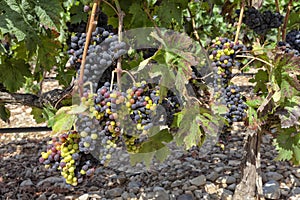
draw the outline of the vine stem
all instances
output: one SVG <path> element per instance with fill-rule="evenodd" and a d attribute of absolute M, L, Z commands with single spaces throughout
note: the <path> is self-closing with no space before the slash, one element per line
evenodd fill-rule
<path fill-rule="evenodd" d="M 235 44 L 238 40 L 239 35 L 242 23 L 243 16 L 245 5 L 245 4 L 244 0 L 243 0 L 241 4 L 241 8 L 240 12 L 239 19 L 237 26 L 237 29 L 234 42 Z"/>
<path fill-rule="evenodd" d="M 117 15 L 118 15 L 118 12 L 112 4 L 105 0 L 102 0 L 102 1 L 112 8 Z"/>
<path fill-rule="evenodd" d="M 290 0 L 288 4 L 286 13 L 283 26 L 282 29 L 282 41 L 285 41 L 286 35 L 286 31 L 288 20 L 290 13 L 290 12 L 292 8 L 292 6 L 293 0 Z"/>
<path fill-rule="evenodd" d="M 158 35 L 159 35 L 159 37 L 163 38 L 163 36 L 159 28 L 158 27 L 157 23 L 155 21 L 150 14 L 148 7 L 146 5 L 146 1 L 144 4 L 144 11 L 149 19 L 153 24 L 156 30 Z"/>
<path fill-rule="evenodd" d="M 236 55 L 236 57 L 245 58 L 249 58 L 253 59 L 258 60 L 272 67 L 274 67 L 272 64 L 260 58 L 255 57 L 251 56 L 243 55 Z"/>
<path fill-rule="evenodd" d="M 122 11 L 118 0 L 115 0 L 115 4 L 118 12 L 118 22 L 119 20 L 118 29 L 118 41 L 121 42 L 122 42 L 122 33 L 123 23 L 123 19 L 125 15 L 126 14 Z M 122 60 L 121 56 L 120 58 L 118 58 L 116 71 L 117 75 L 117 83 L 120 90 L 121 90 L 121 80 L 122 68 L 121 64 Z"/>
<path fill-rule="evenodd" d="M 203 46 L 201 42 L 201 40 L 198 33 L 196 29 L 196 24 L 194 16 L 193 16 L 189 6 L 188 5 L 187 9 L 191 17 L 192 23 L 193 33 L 196 39 L 200 46 L 202 51 L 205 52 L 204 54 L 207 61 L 209 61 L 210 60 L 206 49 Z M 206 75 L 209 76 L 210 76 L 210 74 Z M 209 65 L 210 67 L 210 62 Z M 203 78 L 204 80 L 204 77 Z"/>
<path fill-rule="evenodd" d="M 86 59 L 88 49 L 92 33 L 94 24 L 94 21 L 98 5 L 98 4 L 96 1 L 93 5 L 92 12 L 89 19 L 88 30 L 86 37 L 86 40 L 84 48 L 82 60 L 80 68 L 80 75 L 78 83 L 79 87 L 80 96 L 82 97 L 83 95 L 83 84 L 84 70 Z"/>
<path fill-rule="evenodd" d="M 276 10 L 279 14 L 280 12 L 279 0 L 275 0 Z M 278 42 L 280 39 L 280 37 L 281 29 L 282 28 L 278 27 L 277 40 Z"/>

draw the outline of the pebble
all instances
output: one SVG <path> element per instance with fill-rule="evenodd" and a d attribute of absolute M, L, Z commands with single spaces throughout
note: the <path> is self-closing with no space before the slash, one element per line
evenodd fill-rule
<path fill-rule="evenodd" d="M 212 194 L 217 193 L 217 188 L 218 190 L 217 186 L 213 183 L 207 183 L 205 186 L 205 190 L 208 194 Z"/>
<path fill-rule="evenodd" d="M 213 171 L 206 176 L 207 180 L 214 182 L 219 176 L 220 175 L 216 172 Z"/>
<path fill-rule="evenodd" d="M 192 194 L 183 194 L 179 196 L 178 196 L 177 200 L 194 200 L 195 199 Z"/>
<path fill-rule="evenodd" d="M 217 183 L 229 184 L 236 183 L 236 178 L 232 176 L 225 176 L 224 177 L 220 177 L 216 180 L 216 184 Z"/>
<path fill-rule="evenodd" d="M 156 191 L 154 195 L 155 199 L 156 200 L 168 200 L 169 199 L 169 195 L 167 191 L 163 190 L 158 190 L 160 191 Z"/>
<path fill-rule="evenodd" d="M 236 187 L 236 184 L 234 183 L 230 185 L 226 188 L 232 191 L 234 191 Z"/>
<path fill-rule="evenodd" d="M 29 179 L 27 180 L 25 180 L 21 182 L 20 187 L 31 186 L 33 185 L 32 181 Z"/>
<path fill-rule="evenodd" d="M 233 192 L 232 191 L 221 188 L 221 189 L 218 190 L 219 196 L 221 196 L 221 200 L 231 200 L 233 195 Z"/>
<path fill-rule="evenodd" d="M 215 170 L 214 171 L 218 173 L 222 172 L 224 169 L 224 167 L 217 167 L 213 169 Z"/>
<path fill-rule="evenodd" d="M 171 186 L 172 188 L 177 187 L 181 185 L 182 185 L 183 182 L 181 180 L 177 180 L 175 181 L 171 184 Z"/>
<path fill-rule="evenodd" d="M 241 162 L 240 160 L 229 160 L 228 165 L 232 166 L 236 166 L 234 167 L 239 166 L 240 166 Z"/>
<path fill-rule="evenodd" d="M 197 177 L 191 180 L 190 179 L 190 183 L 196 186 L 200 186 L 205 185 L 206 181 L 206 177 L 203 175 L 201 175 Z"/>
<path fill-rule="evenodd" d="M 278 181 L 282 179 L 283 177 L 284 176 L 276 172 L 267 172 L 266 175 L 268 181 L 273 180 Z"/>
<path fill-rule="evenodd" d="M 40 195 L 37 199 L 38 200 L 47 200 L 47 198 L 45 194 L 44 193 Z"/>
<path fill-rule="evenodd" d="M 268 181 L 268 182 L 264 184 L 263 189 L 263 193 L 265 197 L 265 198 L 272 199 L 279 199 L 280 195 L 281 195 L 279 187 L 279 183 L 278 182 L 274 180 L 272 180 Z"/>
<path fill-rule="evenodd" d="M 81 195 L 78 199 L 79 200 L 88 200 L 89 196 L 89 194 L 85 194 Z"/>
<path fill-rule="evenodd" d="M 120 188 L 116 187 L 118 188 L 112 188 L 114 189 L 107 190 L 106 195 L 106 196 L 111 198 L 112 197 L 118 197 L 122 195 L 123 191 L 123 190 L 124 189 Z"/>
<path fill-rule="evenodd" d="M 143 170 L 137 171 L 127 166 L 126 170 L 132 173 L 117 173 L 116 171 L 103 168 L 99 168 L 98 174 L 109 174 L 107 181 L 101 179 L 102 185 L 89 185 L 84 192 L 97 191 L 98 197 L 92 197 L 91 194 L 84 194 L 78 197 L 73 196 L 70 199 L 76 198 L 80 200 L 88 199 L 95 200 L 101 199 L 114 200 L 128 199 L 133 200 L 171 200 L 208 199 L 231 200 L 241 175 L 239 167 L 243 153 L 242 145 L 243 133 L 239 133 L 239 138 L 234 138 L 223 151 L 216 147 L 212 148 L 215 154 L 207 154 L 201 158 L 189 156 L 189 154 L 177 153 L 167 161 L 161 164 L 157 164 L 146 173 L 139 173 Z M 262 164 L 263 188 L 265 198 L 272 199 L 279 199 L 300 200 L 300 169 L 296 166 L 292 166 L 287 162 L 274 162 L 273 160 L 276 155 L 274 148 L 267 145 L 261 145 Z M 37 187 L 43 187 L 43 184 L 49 183 L 53 186 L 70 190 L 66 185 L 63 178 L 53 176 L 37 182 Z M 24 175 L 27 180 L 23 180 L 20 185 L 21 187 L 34 185 L 29 178 L 35 174 L 41 173 L 41 179 L 48 176 L 38 168 L 35 172 L 30 170 L 24 171 Z M 38 200 L 47 200 L 46 194 L 41 194 Z M 52 194 L 52 199 L 58 199 L 62 196 L 54 196 L 57 194 Z M 186 156 L 181 159 L 180 156 Z"/>
<path fill-rule="evenodd" d="M 52 184 L 60 182 L 65 182 L 64 178 L 62 177 L 49 177 L 45 179 L 40 181 L 40 182 L 37 183 L 37 187 L 39 187 L 45 183 L 47 182 L 50 183 L 54 183 Z"/>

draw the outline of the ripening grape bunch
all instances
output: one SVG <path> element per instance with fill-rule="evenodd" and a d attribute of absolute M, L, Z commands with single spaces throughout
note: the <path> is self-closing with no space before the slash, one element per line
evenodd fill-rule
<path fill-rule="evenodd" d="M 211 65 L 215 73 L 214 83 L 213 84 L 215 92 L 219 91 L 222 88 L 226 87 L 230 81 L 232 77 L 232 68 L 235 67 L 240 67 L 241 63 L 236 57 L 237 54 L 240 54 L 248 50 L 247 49 L 241 42 L 239 42 L 235 43 L 229 39 L 227 38 L 218 37 L 213 40 L 212 41 L 211 48 L 209 52 L 209 58 L 211 61 Z"/>
<path fill-rule="evenodd" d="M 227 38 L 218 37 L 212 41 L 211 48 L 209 52 L 209 56 L 214 73 L 214 79 L 213 83 L 214 91 L 214 96 L 215 100 L 220 102 L 227 106 L 228 112 L 224 116 L 226 123 L 221 131 L 220 136 L 220 142 L 222 143 L 226 142 L 231 131 L 233 122 L 237 122 L 242 121 L 246 118 L 246 111 L 247 107 L 244 99 L 238 86 L 230 85 L 230 82 L 233 76 L 232 71 L 233 67 L 237 67 L 240 68 L 242 64 L 236 56 L 244 53 L 247 51 L 247 47 L 240 42 L 239 41 L 235 43 Z"/>
<path fill-rule="evenodd" d="M 42 152 L 40 157 L 39 162 L 44 165 L 46 169 L 55 170 L 60 170 L 61 174 L 65 179 L 67 184 L 75 186 L 83 181 L 83 176 L 92 176 L 94 171 L 94 166 L 92 166 L 90 160 L 83 163 L 81 161 L 82 155 L 79 150 L 79 146 L 80 136 L 76 131 L 71 131 L 62 134 L 58 137 L 53 137 L 48 143 L 46 152 Z"/>
<path fill-rule="evenodd" d="M 251 7 L 246 10 L 245 11 L 243 18 L 243 23 L 245 24 L 256 33 L 260 35 L 264 35 L 271 29 L 280 27 L 283 22 L 284 17 L 279 13 L 277 12 L 273 13 L 272 11 L 268 10 L 261 12 L 255 8 Z"/>

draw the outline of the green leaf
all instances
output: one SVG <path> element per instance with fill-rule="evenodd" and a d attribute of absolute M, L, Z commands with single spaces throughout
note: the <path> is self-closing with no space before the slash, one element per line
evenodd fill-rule
<path fill-rule="evenodd" d="M 6 59 L 4 63 L 0 63 L 0 72 L 1 70 L 0 77 L 0 81 L 6 88 L 8 90 L 11 92 L 16 92 L 25 82 L 26 81 L 24 77 L 29 75 L 30 77 L 31 73 L 29 69 L 30 67 L 24 60 L 11 58 L 12 59 Z"/>
<path fill-rule="evenodd" d="M 52 37 L 52 39 L 48 37 L 44 36 L 40 36 L 40 42 L 36 45 L 38 45 L 37 60 L 36 67 L 41 68 L 39 67 L 45 68 L 48 70 L 49 70 L 54 66 L 57 64 L 56 56 L 58 56 L 58 49 L 60 48 L 60 44 L 54 41 Z"/>
<path fill-rule="evenodd" d="M 163 129 L 158 132 L 152 133 L 151 134 L 151 129 L 149 134 L 150 140 L 152 140 L 158 142 L 164 142 L 168 143 L 168 142 L 172 141 L 173 137 L 171 133 L 170 133 L 168 129 Z"/>
<path fill-rule="evenodd" d="M 9 122 L 10 115 L 10 111 L 3 105 L 1 103 L 0 108 L 0 119 L 7 123 Z"/>
<path fill-rule="evenodd" d="M 291 160 L 293 156 L 293 152 L 292 150 L 288 150 L 280 148 L 281 149 L 277 149 L 278 151 L 278 156 L 274 159 L 277 161 L 284 161 Z"/>
<path fill-rule="evenodd" d="M 149 7 L 154 5 L 157 1 L 158 0 L 147 0 L 147 2 Z"/>
<path fill-rule="evenodd" d="M 276 131 L 278 131 L 278 135 L 276 139 L 274 139 L 274 144 L 279 154 L 278 155 L 276 159 L 282 161 L 289 160 L 298 165 L 300 164 L 299 149 L 300 151 L 299 146 L 300 134 L 295 127 L 291 127 L 291 128 L 280 129 Z"/>
<path fill-rule="evenodd" d="M 46 105 L 43 109 L 43 116 L 46 120 L 47 118 L 47 126 L 49 127 L 53 127 L 55 122 L 55 114 L 57 111 L 58 110 L 50 105 Z"/>
<path fill-rule="evenodd" d="M 18 41 L 20 41 L 24 40 L 27 34 L 34 34 L 35 32 L 32 26 L 27 21 L 29 20 L 26 18 L 30 16 L 29 12 L 30 8 L 31 8 L 26 0 L 20 2 L 16 0 L 1 0 L 0 3 L 0 31 L 3 35 L 7 33 L 9 33 L 15 35 Z M 24 14 L 27 10 L 28 11 L 28 15 L 24 15 Z"/>
<path fill-rule="evenodd" d="M 175 140 L 178 146 L 186 145 L 185 146 L 185 148 L 188 149 L 192 147 L 200 144 L 204 136 L 204 134 L 201 130 L 200 125 L 205 126 L 208 128 L 208 124 L 209 120 L 202 116 L 201 118 L 201 115 L 199 107 L 197 103 L 196 105 L 185 106 L 181 112 L 183 116 L 181 122 L 180 120 L 179 128 L 178 132 L 175 135 Z"/>
<path fill-rule="evenodd" d="M 34 9 L 39 19 L 39 22 L 44 25 L 52 29 L 54 29 L 57 31 L 59 31 L 60 23 L 60 13 L 64 12 L 64 11 L 59 0 L 51 0 L 51 5 L 48 0 L 38 0 L 40 1 L 36 1 L 36 5 Z"/>
<path fill-rule="evenodd" d="M 211 110 L 213 110 L 216 115 L 226 114 L 228 111 L 228 109 L 226 105 L 222 104 L 214 104 L 214 102 L 211 106 Z"/>
<path fill-rule="evenodd" d="M 77 4 L 79 5 L 73 5 L 70 10 L 71 16 L 71 23 L 73 24 L 80 23 L 82 21 L 87 21 L 88 17 L 88 14 L 84 12 L 83 11 L 83 5 L 81 4 Z"/>
<path fill-rule="evenodd" d="M 149 170 L 150 166 L 155 154 L 155 152 L 151 152 L 149 153 L 142 153 L 130 154 L 130 162 L 132 166 L 136 165 L 137 163 L 144 162 L 144 163 Z"/>
<path fill-rule="evenodd" d="M 188 4 L 188 1 L 186 0 L 177 1 L 175 0 L 164 0 L 157 8 L 157 14 L 160 20 L 162 28 L 163 27 L 170 27 L 170 26 L 175 20 L 177 23 L 181 23 L 182 15 L 182 11 L 187 8 Z"/>
<path fill-rule="evenodd" d="M 195 121 L 197 120 L 193 120 L 190 124 L 190 132 L 184 139 L 185 144 L 186 148 L 186 149 L 190 149 L 192 146 L 196 146 L 201 141 L 201 137 L 203 133 L 200 131 L 199 124 Z"/>
<path fill-rule="evenodd" d="M 254 87 L 254 92 L 263 91 L 261 92 L 266 93 L 268 92 L 266 84 L 268 81 L 268 75 L 267 71 L 259 69 L 257 73 L 256 73 L 254 78 L 249 80 L 249 82 L 256 83 L 256 85 Z"/>
<path fill-rule="evenodd" d="M 76 115 L 67 113 L 72 109 L 69 107 L 63 107 L 59 109 L 54 117 L 54 124 L 52 127 L 53 133 L 57 133 L 70 130 L 74 123 L 76 119 Z"/>
<path fill-rule="evenodd" d="M 165 146 L 166 147 L 161 148 L 155 152 L 155 156 L 161 163 L 167 159 L 167 158 L 170 154 L 171 153 L 169 148 Z"/>
<path fill-rule="evenodd" d="M 79 114 L 85 112 L 88 108 L 89 107 L 83 104 L 79 104 L 81 105 L 73 105 L 69 108 L 71 108 L 70 111 L 66 112 L 69 114 Z"/>
<path fill-rule="evenodd" d="M 131 28 L 147 27 L 152 25 L 152 22 L 149 20 L 147 15 L 142 6 L 144 4 L 139 2 L 135 2 L 131 4 L 128 12 L 131 14 L 130 25 Z"/>
<path fill-rule="evenodd" d="M 263 101 L 260 99 L 249 99 L 251 100 L 247 100 L 246 105 L 247 103 L 248 107 L 258 108 L 262 103 Z"/>
<path fill-rule="evenodd" d="M 298 165 L 300 164 L 300 147 L 299 146 L 295 146 L 293 150 L 294 155 L 294 159 L 293 162 Z"/>
<path fill-rule="evenodd" d="M 44 117 L 43 113 L 43 109 L 33 107 L 31 113 L 32 114 L 34 118 L 37 123 L 42 123 L 46 121 L 46 119 Z"/>

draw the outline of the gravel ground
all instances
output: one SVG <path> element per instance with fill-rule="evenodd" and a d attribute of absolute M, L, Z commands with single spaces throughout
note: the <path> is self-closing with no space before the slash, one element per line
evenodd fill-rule
<path fill-rule="evenodd" d="M 66 185 L 58 172 L 50 172 L 44 169 L 37 161 L 41 151 L 45 150 L 47 141 L 51 136 L 51 132 L 32 133 L 0 134 L 0 199 L 15 199 L 28 200 L 35 199 L 42 200 L 73 199 L 86 200 L 90 199 L 143 200 L 174 200 L 213 199 L 231 200 L 236 186 L 240 180 L 240 164 L 244 153 L 243 148 L 246 132 L 243 128 L 236 126 L 232 134 L 229 143 L 224 150 L 216 146 L 212 147 L 208 154 L 204 155 L 196 148 L 188 152 L 176 151 L 166 162 L 152 166 L 149 170 L 133 173 L 128 173 L 105 167 L 99 167 L 93 177 L 77 187 L 73 187 Z M 272 144 L 272 135 L 264 135 L 261 148 L 262 156 L 262 165 L 264 192 L 266 199 L 300 200 L 300 168 L 287 162 L 279 162 L 273 161 L 277 154 Z M 30 114 L 31 108 L 19 106 L 10 106 L 12 117 L 9 124 L 0 123 L 0 127 L 9 127 L 32 126 L 37 125 Z"/>

